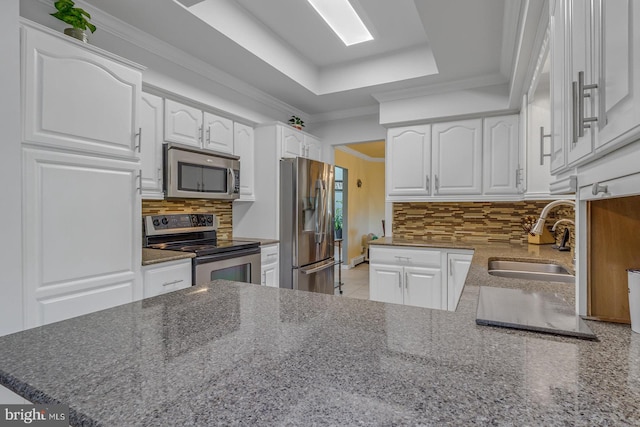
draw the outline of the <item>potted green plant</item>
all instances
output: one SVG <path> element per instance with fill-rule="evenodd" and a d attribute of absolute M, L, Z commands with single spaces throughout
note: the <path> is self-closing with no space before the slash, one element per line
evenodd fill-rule
<path fill-rule="evenodd" d="M 289 118 L 289 123 L 294 127 L 299 130 L 303 130 L 302 129 L 305 125 L 304 126 L 304 121 L 300 118 L 298 116 L 292 115 L 290 119 Z"/>
<path fill-rule="evenodd" d="M 80 40 L 86 43 L 87 41 L 85 30 L 88 29 L 93 33 L 97 28 L 87 20 L 91 18 L 91 15 L 83 9 L 74 7 L 75 3 L 71 0 L 56 0 L 54 6 L 58 12 L 50 14 L 73 27 L 64 30 L 65 34 Z"/>
<path fill-rule="evenodd" d="M 334 224 L 335 232 L 335 239 L 342 239 L 343 216 L 341 208 L 337 208 L 335 212 Z"/>

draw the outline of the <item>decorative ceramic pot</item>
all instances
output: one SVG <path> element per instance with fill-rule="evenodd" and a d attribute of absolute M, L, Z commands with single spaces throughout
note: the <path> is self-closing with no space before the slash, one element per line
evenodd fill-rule
<path fill-rule="evenodd" d="M 64 30 L 64 34 L 77 39 L 85 43 L 87 43 L 87 37 L 85 31 L 82 30 L 77 28 L 67 28 Z"/>

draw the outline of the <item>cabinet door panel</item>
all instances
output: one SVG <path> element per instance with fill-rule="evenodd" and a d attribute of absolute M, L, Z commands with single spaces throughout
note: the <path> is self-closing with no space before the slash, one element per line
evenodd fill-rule
<path fill-rule="evenodd" d="M 229 153 L 233 153 L 234 146 L 233 141 L 234 134 L 233 121 L 229 119 L 206 112 L 204 114 L 204 129 L 205 135 L 204 148 L 220 152 Z"/>
<path fill-rule="evenodd" d="M 386 143 L 387 171 L 387 195 L 392 196 L 412 195 L 419 196 L 425 196 L 430 195 L 431 155 L 431 142 L 430 125 L 389 129 Z"/>
<path fill-rule="evenodd" d="M 255 200 L 255 164 L 254 141 L 254 129 L 248 126 L 238 123 L 234 123 L 234 154 L 240 157 L 240 200 Z"/>
<path fill-rule="evenodd" d="M 286 127 L 282 127 L 282 157 L 286 158 L 303 156 L 302 151 L 303 144 L 304 138 L 303 134 L 295 130 Z"/>
<path fill-rule="evenodd" d="M 446 299 L 447 301 L 446 288 L 443 286 L 441 269 L 414 267 L 405 267 L 404 272 L 405 289 L 404 304 L 421 307 L 435 309 L 442 309 L 446 308 Z"/>
<path fill-rule="evenodd" d="M 196 108 L 189 106 L 167 99 L 165 102 L 165 130 L 164 141 L 171 142 L 180 143 L 197 147 L 201 147 L 203 115 L 202 111 Z"/>
<path fill-rule="evenodd" d="M 140 72 L 88 51 L 77 45 L 31 28 L 26 28 L 23 33 L 24 102 L 23 131 L 24 140 L 88 152 L 134 158 L 136 154 L 137 116 L 141 91 L 141 76 Z"/>
<path fill-rule="evenodd" d="M 433 167 L 435 194 L 440 195 L 451 195 L 462 194 L 469 195 L 482 193 L 482 123 L 481 119 L 470 120 L 442 123 L 433 125 Z"/>
<path fill-rule="evenodd" d="M 519 133 L 517 116 L 487 118 L 484 122 L 483 152 L 484 188 L 484 194 L 514 194 L 518 192 L 517 174 L 519 155 Z"/>
<path fill-rule="evenodd" d="M 162 198 L 162 138 L 163 102 L 162 98 L 151 94 L 143 93 L 140 111 L 140 126 L 142 130 L 141 141 L 142 189 L 143 191 L 143 198 Z"/>
<path fill-rule="evenodd" d="M 137 163 L 24 148 L 24 183 L 25 223 L 32 224 L 24 230 L 25 260 L 25 304 L 27 316 L 26 325 L 30 327 L 70 317 L 141 298 L 143 290 L 138 286 L 141 261 L 140 247 L 141 225 L 140 199 L 136 190 L 138 169 Z M 71 310 L 75 298 L 79 301 L 85 301 L 88 306 L 77 304 L 77 310 Z"/>
<path fill-rule="evenodd" d="M 403 304 L 403 295 L 402 280 L 403 268 L 395 266 L 370 264 L 370 300 L 390 303 Z"/>
<path fill-rule="evenodd" d="M 637 52 L 640 48 L 640 38 L 636 30 L 640 25 L 640 8 L 630 0 L 600 1 L 598 3 L 599 18 L 597 22 L 599 32 L 597 36 L 599 57 L 598 80 L 599 87 L 596 93 L 599 107 L 598 116 L 598 126 L 599 132 L 596 143 L 597 148 L 604 148 L 611 143 L 616 145 L 636 139 L 639 132 L 640 118 L 640 56 Z"/>

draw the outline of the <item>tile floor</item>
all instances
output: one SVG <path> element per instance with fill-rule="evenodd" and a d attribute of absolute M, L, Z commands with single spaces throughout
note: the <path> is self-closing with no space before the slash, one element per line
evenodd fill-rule
<path fill-rule="evenodd" d="M 369 299 L 369 263 L 360 263 L 355 268 L 342 270 L 342 280 L 343 284 L 342 288 L 343 292 L 342 296 L 360 299 Z M 338 271 L 336 270 L 335 274 L 336 282 L 338 277 Z M 334 294 L 339 295 L 338 289 L 337 287 Z"/>

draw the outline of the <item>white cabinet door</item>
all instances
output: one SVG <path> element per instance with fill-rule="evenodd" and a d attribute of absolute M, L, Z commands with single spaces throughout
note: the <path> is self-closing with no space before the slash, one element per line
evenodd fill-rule
<path fill-rule="evenodd" d="M 204 124 L 204 139 L 203 148 L 207 149 L 231 154 L 234 150 L 234 130 L 233 121 L 227 118 L 216 115 L 205 111 L 203 116 Z"/>
<path fill-rule="evenodd" d="M 141 129 L 140 142 L 141 146 L 142 186 L 142 197 L 145 199 L 163 199 L 162 165 L 163 99 L 155 95 L 143 93 L 140 111 L 140 125 Z"/>
<path fill-rule="evenodd" d="M 31 27 L 23 27 L 23 77 L 24 95 L 23 140 L 40 144 L 100 154 L 131 158 L 138 156 L 137 140 L 138 128 L 137 118 L 141 92 L 141 72 L 67 40 Z"/>
<path fill-rule="evenodd" d="M 146 266 L 142 267 L 143 273 L 143 285 L 144 289 L 143 296 L 147 298 L 187 288 L 192 286 L 192 262 L 190 258 Z"/>
<path fill-rule="evenodd" d="M 286 158 L 292 158 L 303 156 L 302 152 L 304 144 L 304 135 L 300 132 L 292 128 L 282 126 L 281 129 L 282 146 L 281 147 L 281 157 Z"/>
<path fill-rule="evenodd" d="M 24 171 L 23 180 L 24 223 L 30 225 L 24 228 L 24 271 L 25 327 L 34 327 L 141 299 L 142 289 L 140 282 L 141 258 L 141 205 L 138 187 L 139 162 L 118 160 L 23 147 Z"/>
<path fill-rule="evenodd" d="M 375 264 L 370 264 L 370 300 L 390 303 L 403 304 L 403 283 L 402 276 L 404 267 L 398 266 Z"/>
<path fill-rule="evenodd" d="M 165 125 L 164 140 L 168 142 L 180 143 L 202 148 L 203 114 L 201 110 L 169 99 L 165 99 Z"/>
<path fill-rule="evenodd" d="M 493 117 L 484 119 L 483 134 L 483 169 L 484 173 L 483 186 L 485 194 L 518 194 L 519 156 L 519 137 L 518 116 L 510 115 L 511 116 Z"/>
<path fill-rule="evenodd" d="M 450 311 L 455 311 L 459 300 L 463 290 L 466 279 L 471 263 L 472 255 L 468 254 L 462 254 L 448 253 L 448 281 L 447 290 L 448 288 L 447 309 Z"/>
<path fill-rule="evenodd" d="M 568 4 L 568 17 L 566 21 L 569 25 L 567 33 L 569 65 L 568 69 L 569 75 L 570 92 L 575 99 L 572 103 L 570 122 L 573 126 L 569 133 L 572 138 L 568 145 L 568 163 L 571 165 L 583 160 L 593 153 L 595 142 L 595 134 L 593 130 L 597 127 L 597 123 L 592 123 L 586 128 L 580 124 L 581 113 L 586 119 L 596 115 L 595 102 L 595 96 L 583 97 L 583 94 L 595 95 L 592 90 L 586 90 L 581 93 L 577 84 L 582 72 L 584 84 L 588 85 L 594 83 L 595 76 L 592 71 L 592 35 L 593 31 L 592 22 L 592 0 L 570 0 Z"/>
<path fill-rule="evenodd" d="M 234 123 L 234 154 L 240 157 L 240 200 L 250 201 L 255 200 L 255 162 L 254 139 L 254 130 L 252 127 L 238 123 Z"/>
<path fill-rule="evenodd" d="M 551 154 L 550 171 L 555 174 L 564 169 L 567 163 L 565 147 L 571 137 L 571 130 L 569 94 L 572 86 L 568 80 L 566 38 L 566 11 L 567 5 L 565 0 L 550 0 L 550 61 L 551 65 L 550 74 L 551 120 Z"/>
<path fill-rule="evenodd" d="M 277 243 L 272 245 L 266 245 L 261 247 L 261 270 L 262 275 L 261 282 L 262 285 L 272 287 L 279 287 L 279 248 Z"/>
<path fill-rule="evenodd" d="M 322 149 L 320 141 L 307 135 L 304 135 L 304 150 L 303 157 L 318 161 L 321 161 L 321 151 Z"/>
<path fill-rule="evenodd" d="M 426 125 L 388 129 L 386 145 L 386 168 L 387 196 L 427 196 L 431 194 L 430 186 L 431 162 L 431 125 Z"/>
<path fill-rule="evenodd" d="M 435 195 L 473 195 L 482 193 L 482 120 L 478 119 L 433 124 L 433 174 Z"/>
<path fill-rule="evenodd" d="M 607 144 L 615 145 L 637 139 L 640 123 L 640 40 L 637 35 L 637 30 L 640 26 L 640 10 L 637 3 L 631 0 L 617 0 L 613 1 L 597 0 L 597 13 L 595 41 L 599 60 L 595 71 L 598 87 L 595 93 L 598 104 L 598 132 L 596 148 L 608 149 Z"/>
<path fill-rule="evenodd" d="M 437 268 L 413 267 L 404 267 L 404 304 L 414 306 L 435 309 L 446 309 L 447 303 L 446 287 L 443 286 L 441 269 Z"/>

